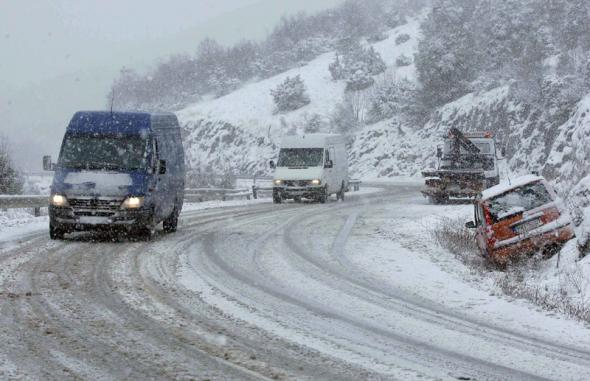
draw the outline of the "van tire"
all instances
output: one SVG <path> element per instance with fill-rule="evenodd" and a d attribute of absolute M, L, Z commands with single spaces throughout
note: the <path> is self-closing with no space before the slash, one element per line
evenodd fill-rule
<path fill-rule="evenodd" d="M 177 231 L 178 221 L 179 215 L 178 210 L 179 209 L 175 206 L 173 211 L 170 216 L 163 221 L 163 229 L 165 233 L 172 233 Z"/>
<path fill-rule="evenodd" d="M 50 223 L 49 227 L 49 231 L 50 239 L 53 240 L 63 240 L 65 235 L 65 231 L 61 228 L 58 227 L 51 223 Z"/>
<path fill-rule="evenodd" d="M 345 193 L 346 191 L 344 182 L 343 182 L 340 190 L 337 194 L 337 200 L 342 200 L 344 202 L 345 197 Z"/>
<path fill-rule="evenodd" d="M 326 203 L 329 196 L 327 187 L 325 187 L 320 194 L 318 199 L 319 203 L 323 204 Z"/>
<path fill-rule="evenodd" d="M 273 194 L 273 203 L 276 204 L 280 204 L 282 203 L 282 199 L 280 195 L 278 194 Z"/>
<path fill-rule="evenodd" d="M 156 230 L 156 224 L 154 216 L 154 212 L 152 209 L 152 213 L 150 217 L 149 216 L 149 221 L 143 225 L 138 227 L 138 231 L 137 233 L 139 237 L 140 238 L 146 241 L 150 241 L 154 238 Z"/>

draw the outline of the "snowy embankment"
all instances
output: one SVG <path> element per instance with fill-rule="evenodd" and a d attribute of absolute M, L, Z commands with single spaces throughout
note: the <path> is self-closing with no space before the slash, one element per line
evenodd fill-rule
<path fill-rule="evenodd" d="M 178 117 L 186 132 L 185 144 L 188 162 L 192 168 L 211 169 L 222 174 L 229 169 L 245 173 L 269 173 L 268 161 L 275 158 L 281 138 L 292 126 L 302 126 L 310 117 L 319 116 L 324 124 L 324 129 L 328 128 L 330 118 L 338 104 L 344 100 L 346 82 L 332 80 L 328 67 L 334 58 L 334 53 L 325 53 L 307 64 L 267 79 L 249 84 L 225 96 L 196 103 L 178 112 Z M 415 81 L 416 73 L 414 64 L 400 67 L 394 65 L 398 57 L 405 56 L 412 57 L 416 51 L 420 34 L 420 25 L 425 15 L 409 19 L 405 25 L 389 31 L 385 40 L 372 44 L 373 48 L 380 54 L 388 67 L 387 74 L 399 79 Z M 300 75 L 305 84 L 312 103 L 295 111 L 283 114 L 276 114 L 270 91 L 287 78 Z M 369 172 L 376 173 L 376 169 L 372 167 L 374 160 L 360 161 L 353 156 L 351 163 L 354 176 L 360 176 Z M 409 40 L 397 46 L 394 39 L 403 33 L 410 36 Z M 390 143 L 384 139 L 373 141 L 374 145 L 384 148 Z"/>

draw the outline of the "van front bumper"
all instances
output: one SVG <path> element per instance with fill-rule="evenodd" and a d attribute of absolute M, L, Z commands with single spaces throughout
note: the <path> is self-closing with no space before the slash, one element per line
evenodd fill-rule
<path fill-rule="evenodd" d="M 67 207 L 64 208 L 49 206 L 49 216 L 52 224 L 57 225 L 66 230 L 73 231 L 95 230 L 102 229 L 110 229 L 119 227 L 124 228 L 130 228 L 147 224 L 151 221 L 153 214 L 151 210 L 146 208 L 134 210 L 120 210 L 115 212 L 111 215 L 95 215 L 83 216 L 77 215 L 73 208 Z"/>
<path fill-rule="evenodd" d="M 277 197 L 278 196 L 283 199 L 291 199 L 297 197 L 314 199 L 318 197 L 323 194 L 324 190 L 324 186 L 319 185 L 317 186 L 293 187 L 282 186 L 284 187 L 273 187 L 273 196 Z"/>

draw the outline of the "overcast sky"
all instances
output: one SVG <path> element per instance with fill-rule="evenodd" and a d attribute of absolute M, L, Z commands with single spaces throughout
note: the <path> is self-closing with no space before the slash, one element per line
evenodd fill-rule
<path fill-rule="evenodd" d="M 336 5 L 343 0 L 81 0 L 0 0 L 0 114 L 2 118 L 0 133 L 11 142 L 13 158 L 23 169 L 38 169 L 43 153 L 56 155 L 67 123 L 74 112 L 81 109 L 102 109 L 111 83 L 124 65 L 141 71 L 149 69 L 160 59 L 175 53 L 194 53 L 199 41 L 206 36 L 212 37 L 227 45 L 243 38 L 261 39 L 266 36 L 282 15 L 303 11 L 310 13 Z"/>

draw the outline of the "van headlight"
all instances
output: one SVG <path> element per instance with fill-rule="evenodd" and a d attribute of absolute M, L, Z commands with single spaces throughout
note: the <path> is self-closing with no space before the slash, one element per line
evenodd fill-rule
<path fill-rule="evenodd" d="M 274 181 L 273 179 L 273 183 L 276 187 L 277 186 L 283 185 L 283 180 L 279 179 L 275 179 Z"/>
<path fill-rule="evenodd" d="M 50 198 L 50 203 L 52 206 L 59 207 L 65 207 L 69 206 L 67 199 L 64 195 L 58 194 L 53 194 Z"/>
<path fill-rule="evenodd" d="M 321 185 L 321 180 L 319 179 L 315 179 L 311 181 L 311 184 L 314 185 Z"/>
<path fill-rule="evenodd" d="M 144 201 L 144 197 L 129 197 L 124 200 L 124 201 L 121 206 L 122 209 L 137 209 L 143 206 Z"/>

